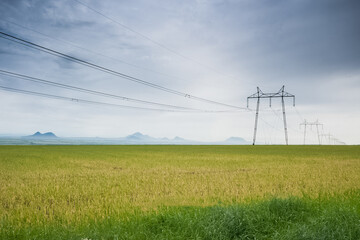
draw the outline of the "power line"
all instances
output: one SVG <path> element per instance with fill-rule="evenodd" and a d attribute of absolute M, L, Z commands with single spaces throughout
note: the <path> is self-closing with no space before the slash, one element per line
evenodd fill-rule
<path fill-rule="evenodd" d="M 80 59 L 76 57 L 65 54 L 40 45 L 34 43 L 14 36 L 0 31 L 1 37 L 19 44 L 45 52 L 52 55 L 60 57 L 64 59 L 69 60 L 82 65 L 119 77 L 150 87 L 170 93 L 191 99 L 208 103 L 229 107 L 237 109 L 246 109 L 246 108 L 230 105 L 207 99 L 198 97 L 185 93 L 165 87 L 131 76 L 96 64 Z"/>
<path fill-rule="evenodd" d="M 88 49 L 84 47 L 78 45 L 74 43 L 69 41 L 56 38 L 43 33 L 38 31 L 11 21 L 5 19 L 1 19 L 1 20 L 9 23 L 19 27 L 36 33 L 46 37 L 69 45 L 86 51 L 91 53 L 95 55 L 101 56 L 127 65 L 136 68 L 140 69 L 157 74 L 181 80 L 185 80 L 175 76 L 174 76 L 161 72 L 157 71 L 147 68 L 131 63 L 128 62 L 121 59 L 112 57 L 98 52 L 93 50 Z"/>
<path fill-rule="evenodd" d="M 117 76 L 122 78 L 142 84 L 148 86 L 169 92 L 175 94 L 183 96 L 184 94 L 180 92 L 160 86 L 131 76 L 126 74 L 125 74 L 100 66 L 78 58 L 50 49 L 26 40 L 21 39 L 6 33 L 0 32 L 0 34 L 1 34 L 5 35 L 0 37 L 28 47 L 42 51 L 52 55 L 66 59 L 80 64 L 86 66 Z"/>
<path fill-rule="evenodd" d="M 304 118 L 301 114 L 294 105 L 294 108 L 297 114 L 301 121 L 305 120 L 304 119 Z"/>
<path fill-rule="evenodd" d="M 19 93 L 24 94 L 37 96 L 55 99 L 72 101 L 73 102 L 85 103 L 89 104 L 104 105 L 116 107 L 118 107 L 130 109 L 146 110 L 155 111 L 176 112 L 175 110 L 163 109 L 147 108 L 130 106 L 115 104 L 102 102 L 86 100 L 83 99 L 73 98 L 61 96 L 36 92 L 24 90 L 2 86 L 0 86 L 0 89 L 6 91 Z"/>
<path fill-rule="evenodd" d="M 209 66 L 208 66 L 201 62 L 184 55 L 176 51 L 157 41 L 138 31 L 118 21 L 113 18 L 108 16 L 101 12 L 78 0 L 73 0 L 76 2 L 89 9 L 99 15 L 109 20 L 123 28 L 131 32 L 136 34 L 159 47 L 173 54 L 186 60 L 187 60 L 191 61 L 208 69 L 218 74 L 225 76 L 228 76 L 224 74 Z"/>
<path fill-rule="evenodd" d="M 261 117 L 259 115 L 259 119 L 265 123 L 265 124 L 274 129 L 277 131 L 281 131 L 279 132 L 283 131 L 277 127 L 273 126 L 273 125 L 266 121 Z"/>
<path fill-rule="evenodd" d="M 178 110 L 164 109 L 150 108 L 131 106 L 116 104 L 103 102 L 87 100 L 83 99 L 67 97 L 56 95 L 48 94 L 37 92 L 19 89 L 2 86 L 0 86 L 0 90 L 4 90 L 5 91 L 18 93 L 22 94 L 38 96 L 48 98 L 61 100 L 65 100 L 73 102 L 83 103 L 97 105 L 102 105 L 107 106 L 118 107 L 127 109 L 146 110 L 150 111 L 169 112 L 177 112 L 190 113 L 194 113 L 194 111 Z M 219 113 L 232 112 L 230 111 L 199 111 L 197 112 L 210 113 Z"/>
<path fill-rule="evenodd" d="M 3 70 L 0 69 L 0 74 L 2 74 L 8 76 L 14 77 L 25 80 L 39 83 L 53 86 L 76 91 L 83 92 L 91 94 L 118 99 L 126 101 L 139 103 L 144 104 L 154 105 L 164 107 L 179 109 L 185 110 L 202 111 L 198 109 L 184 107 L 180 106 L 164 104 L 155 102 L 148 101 L 132 98 L 107 93 L 78 87 L 73 86 L 54 82 L 51 81 L 25 75 L 7 71 Z"/>

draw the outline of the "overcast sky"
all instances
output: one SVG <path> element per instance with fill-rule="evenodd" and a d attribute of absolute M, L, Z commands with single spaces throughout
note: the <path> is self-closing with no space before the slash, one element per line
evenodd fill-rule
<path fill-rule="evenodd" d="M 327 0 L 311 1 L 303 0 L 283 1 L 217 0 L 152 1 L 144 0 L 105 1 L 80 0 L 85 6 L 75 0 L 0 0 L 0 31 L 161 86 L 211 100 L 246 108 L 246 98 L 255 92 L 258 85 L 263 92 L 276 92 L 284 85 L 286 91 L 296 96 L 296 108 L 290 99 L 286 99 L 286 110 L 289 130 L 289 143 L 302 144 L 303 132 L 299 125 L 304 119 L 323 123 L 323 132 L 349 144 L 360 144 L 360 0 Z M 252 141 L 255 113 L 250 111 L 203 113 L 164 112 L 118 108 L 31 96 L 0 90 L 0 134 L 28 135 L 38 131 L 44 132 L 51 131 L 61 137 L 121 137 L 138 131 L 156 137 L 181 137 L 195 140 L 218 141 L 234 135 Z M 174 105 L 209 110 L 235 110 L 227 107 L 200 102 L 158 90 L 35 50 L 4 39 L 0 38 L 0 69 L 56 82 L 128 97 Z M 284 144 L 284 136 L 280 99 L 273 99 L 271 109 L 266 98 L 261 102 L 258 135 L 259 142 Z M 136 104 L 34 83 L 0 74 L 0 86 L 88 100 L 152 108 L 156 106 Z M 309 130 L 307 142 L 315 144 L 317 140 L 314 128 Z M 251 100 L 249 108 L 254 109 L 257 101 Z"/>

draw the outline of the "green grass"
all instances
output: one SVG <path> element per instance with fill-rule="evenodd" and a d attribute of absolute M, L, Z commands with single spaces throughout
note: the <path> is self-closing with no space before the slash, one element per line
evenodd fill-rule
<path fill-rule="evenodd" d="M 225 239 L 360 239 L 360 146 L 354 146 L 84 146 L 0 146 L 0 239 Z"/>
<path fill-rule="evenodd" d="M 15 230 L 12 226 L 3 225 L 2 229 L 7 229 L 0 234 L 1 239 L 131 239 L 287 239 L 291 240 L 302 239 L 360 239 L 360 219 L 359 204 L 355 205 L 357 208 L 345 201 L 336 202 L 329 200 L 316 201 L 308 199 L 291 198 L 284 199 L 275 198 L 270 200 L 248 204 L 225 206 L 220 205 L 209 207 L 177 207 L 163 208 L 155 212 L 141 213 L 134 214 L 125 219 L 121 219 L 110 217 L 99 221 L 93 220 L 82 224 L 74 225 L 66 225 L 50 224 L 45 226 L 27 227 Z M 360 192 L 352 196 L 356 202 L 360 198 Z"/>

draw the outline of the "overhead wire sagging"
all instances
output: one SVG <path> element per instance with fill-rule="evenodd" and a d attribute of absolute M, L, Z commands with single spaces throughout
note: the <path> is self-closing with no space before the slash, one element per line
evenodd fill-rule
<path fill-rule="evenodd" d="M 185 93 L 172 89 L 156 84 L 134 77 L 111 69 L 107 68 L 73 56 L 68 55 L 40 45 L 14 36 L 0 31 L 0 37 L 28 47 L 33 48 L 58 57 L 89 67 L 112 75 L 131 81 L 153 88 L 173 94 L 177 95 L 194 100 L 200 101 L 212 104 L 219 105 L 232 108 L 245 110 L 247 108 L 227 104 L 207 99 L 195 96 Z"/>
<path fill-rule="evenodd" d="M 3 86 L 0 85 L 0 90 L 11 92 L 19 93 L 22 94 L 38 96 L 48 98 L 62 100 L 67 100 L 73 102 L 84 103 L 98 105 L 103 105 L 107 106 L 118 107 L 127 109 L 144 110 L 152 111 L 165 112 L 172 112 L 193 113 L 225 113 L 236 112 L 238 111 L 234 111 L 224 110 L 226 111 L 218 110 L 220 111 L 214 110 L 200 110 L 196 111 L 188 110 L 174 110 L 170 109 L 150 108 L 133 106 L 116 104 L 112 103 L 102 102 L 83 99 L 77 98 L 68 97 L 44 93 L 25 90 L 14 88 L 7 87 Z"/>
<path fill-rule="evenodd" d="M 142 33 L 141 32 L 118 21 L 113 18 L 108 16 L 102 12 L 88 5 L 83 2 L 78 0 L 74 0 L 74 1 L 92 11 L 106 19 L 116 24 L 122 28 L 133 33 L 150 42 L 158 47 L 159 47 L 181 58 L 192 62 L 207 69 L 212 71 L 213 72 L 226 77 L 231 77 L 199 61 L 189 57 L 165 45 Z"/>
<path fill-rule="evenodd" d="M 29 81 L 43 84 L 71 90 L 81 92 L 107 97 L 114 98 L 120 100 L 138 103 L 143 104 L 154 105 L 162 107 L 178 109 L 187 110 L 199 111 L 201 110 L 197 109 L 185 107 L 173 105 L 165 104 L 149 101 L 126 97 L 108 93 L 97 91 L 92 90 L 78 87 L 65 84 L 58 83 L 26 75 L 16 73 L 3 70 L 0 69 L 0 74 L 20 79 Z"/>
<path fill-rule="evenodd" d="M 77 98 L 68 97 L 44 93 L 25 90 L 14 88 L 7 87 L 3 86 L 0 86 L 0 90 L 9 91 L 7 92 L 12 92 L 29 95 L 37 96 L 54 99 L 71 101 L 72 102 L 84 103 L 88 104 L 101 105 L 116 107 L 118 107 L 127 109 L 146 110 L 150 111 L 169 112 L 186 112 L 190 113 L 195 111 L 185 110 L 173 110 L 169 109 L 149 108 L 133 106 L 123 105 L 112 103 L 102 102 L 83 99 Z M 217 112 L 215 111 L 205 111 L 208 112 Z"/>
<path fill-rule="evenodd" d="M 175 76 L 162 72 L 141 66 L 138 65 L 124 60 L 117 57 L 116 58 L 111 56 L 106 55 L 95 50 L 86 48 L 70 41 L 57 38 L 54 37 L 39 31 L 20 24 L 13 21 L 10 21 L 6 19 L 1 19 L 1 17 L 0 16 L 0 20 L 21 28 L 35 33 L 45 37 L 73 47 L 77 48 L 95 55 L 110 59 L 110 60 L 114 61 L 145 71 L 172 78 L 175 79 L 184 80 L 176 76 Z"/>

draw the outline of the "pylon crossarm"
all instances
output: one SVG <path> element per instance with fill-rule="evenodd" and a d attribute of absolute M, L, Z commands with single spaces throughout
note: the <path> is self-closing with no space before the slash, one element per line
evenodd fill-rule
<path fill-rule="evenodd" d="M 252 95 L 248 97 L 248 99 L 255 98 L 259 98 L 257 97 L 264 98 L 282 98 L 280 97 L 287 98 L 285 97 L 290 98 L 295 98 L 295 95 L 289 94 L 288 93 L 283 95 L 282 95 L 279 93 L 256 93 L 252 94 Z"/>

